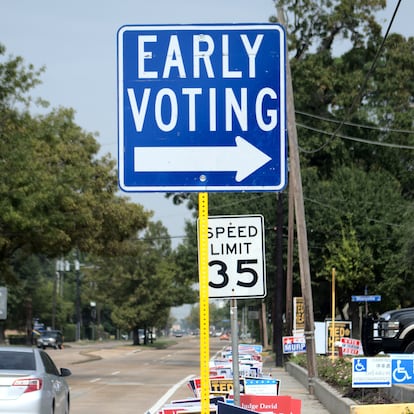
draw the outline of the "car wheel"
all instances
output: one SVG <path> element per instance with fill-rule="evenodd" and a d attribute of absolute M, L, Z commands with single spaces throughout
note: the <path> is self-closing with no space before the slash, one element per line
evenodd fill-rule
<path fill-rule="evenodd" d="M 414 352 L 414 341 L 411 341 L 406 347 L 404 351 L 404 353 L 411 354 L 413 354 Z"/>

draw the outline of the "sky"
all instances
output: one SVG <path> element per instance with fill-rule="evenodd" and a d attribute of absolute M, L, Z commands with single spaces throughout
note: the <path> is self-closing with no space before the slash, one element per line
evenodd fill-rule
<path fill-rule="evenodd" d="M 37 69 L 45 65 L 46 71 L 41 77 L 42 84 L 34 89 L 30 95 L 47 99 L 53 108 L 61 106 L 73 108 L 76 112 L 75 122 L 88 132 L 97 132 L 101 147 L 100 156 L 109 153 L 117 159 L 117 100 L 116 33 L 121 26 L 132 24 L 253 23 L 266 23 L 271 15 L 275 14 L 274 2 L 269 0 L 72 0 L 64 2 L 57 0 L 0 0 L 0 43 L 5 44 L 7 55 L 22 56 L 27 64 L 32 63 Z M 174 245 L 178 244 L 184 234 L 184 222 L 191 217 L 186 207 L 177 207 L 161 193 L 129 193 L 124 195 L 141 204 L 148 210 L 154 211 L 153 219 L 162 221 L 168 229 Z M 408 36 L 414 36 L 414 26 L 411 21 L 414 14 L 414 0 L 402 0 L 392 31 Z M 379 15 L 380 22 L 387 27 L 397 0 L 388 1 L 387 10 Z"/>

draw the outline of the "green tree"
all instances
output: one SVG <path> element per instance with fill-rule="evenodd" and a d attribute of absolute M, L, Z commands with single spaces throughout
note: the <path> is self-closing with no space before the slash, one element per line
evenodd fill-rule
<path fill-rule="evenodd" d="M 37 304 L 33 302 L 34 292 L 31 281 L 38 268 L 28 271 L 23 266 L 33 255 L 50 259 L 61 256 L 76 248 L 84 252 L 99 254 L 114 254 L 121 250 L 124 242 L 146 227 L 149 215 L 138 205 L 117 196 L 117 181 L 114 161 L 108 156 L 97 158 L 99 147 L 94 135 L 83 131 L 74 121 L 74 110 L 62 108 L 55 109 L 43 115 L 31 115 L 31 100 L 29 92 L 37 84 L 42 70 L 36 71 L 31 65 L 25 66 L 22 58 L 5 57 L 5 48 L 0 46 L 0 251 L 0 284 L 9 287 L 10 306 L 19 305 L 20 297 L 38 314 Z M 18 326 L 25 326 L 29 315 L 28 310 Z M 38 275 L 37 279 L 48 276 L 54 277 L 54 273 L 46 272 Z M 4 323 L 0 327 L 0 341 L 3 336 Z"/>
<path fill-rule="evenodd" d="M 413 41 L 395 33 L 384 39 L 381 25 L 375 20 L 375 13 L 385 7 L 385 0 L 281 0 L 276 3 L 282 5 L 287 13 L 287 30 L 290 62 L 292 73 L 307 225 L 311 274 L 317 320 L 323 320 L 330 312 L 330 289 L 327 270 L 333 263 L 341 263 L 344 277 L 350 276 L 353 285 L 338 291 L 340 304 L 349 303 L 351 290 L 362 290 L 367 283 L 369 291 L 381 294 L 383 299 L 380 305 L 383 309 L 400 305 L 413 305 L 411 285 L 414 275 L 412 256 L 412 197 L 414 193 L 412 174 L 414 139 L 412 129 L 414 92 L 413 77 L 414 58 Z M 237 194 L 211 194 L 209 201 L 209 215 L 259 213 L 265 215 L 268 274 L 268 302 L 278 287 L 273 284 L 275 235 L 271 229 L 276 227 L 276 204 L 271 195 Z M 196 241 L 194 228 L 187 227 L 188 238 L 179 249 L 187 252 L 186 258 L 196 258 Z M 174 202 L 186 202 L 188 207 L 196 211 L 198 202 L 194 196 L 182 194 L 173 196 Z M 294 256 L 294 294 L 300 294 L 298 257 Z M 186 267 L 194 274 L 196 269 L 193 261 Z"/>
<path fill-rule="evenodd" d="M 138 329 L 157 328 L 164 328 L 167 324 L 171 307 L 183 304 L 183 299 L 189 296 L 187 291 L 191 291 L 191 282 L 187 283 L 181 275 L 175 262 L 171 247 L 171 241 L 166 228 L 159 222 L 150 222 L 147 228 L 139 239 L 129 241 L 124 252 L 112 257 L 98 258 L 96 262 L 99 268 L 91 272 L 87 281 L 96 287 L 95 292 L 88 293 L 96 298 L 111 309 L 111 318 L 115 326 L 126 331 L 132 331 L 134 335 L 134 344 L 139 344 Z"/>

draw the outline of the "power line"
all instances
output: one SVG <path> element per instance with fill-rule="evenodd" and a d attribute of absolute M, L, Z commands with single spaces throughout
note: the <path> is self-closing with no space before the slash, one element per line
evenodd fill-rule
<path fill-rule="evenodd" d="M 305 200 L 314 204 L 316 204 L 321 207 L 338 211 L 343 211 L 343 208 L 338 208 L 326 203 L 327 202 L 321 202 L 317 200 L 308 197 L 304 197 Z M 393 227 L 399 227 L 397 228 L 403 227 L 403 225 L 399 223 L 391 223 L 381 220 L 365 216 L 364 219 L 369 222 L 373 222 Z"/>
<path fill-rule="evenodd" d="M 374 70 L 379 57 L 384 47 L 399 7 L 402 0 L 399 0 L 394 10 L 393 15 L 389 24 L 386 32 L 383 38 L 380 46 L 377 51 L 373 61 L 370 68 L 365 76 L 361 87 L 359 92 L 355 95 L 351 105 L 348 109 L 343 119 L 335 130 L 331 135 L 330 139 L 318 148 L 312 151 L 308 151 L 302 150 L 303 152 L 310 153 L 314 153 L 318 152 L 324 148 L 332 142 L 335 137 L 337 137 L 339 132 L 348 120 L 355 109 L 357 105 L 361 100 L 364 94 L 369 78 Z"/>
<path fill-rule="evenodd" d="M 377 130 L 381 132 L 388 132 L 408 134 L 414 134 L 414 130 L 398 129 L 383 127 L 372 125 L 361 124 L 350 122 L 344 122 L 343 125 L 373 130 Z M 296 110 L 297 114 L 320 120 L 333 123 L 341 123 L 342 121 L 337 119 L 324 117 L 319 115 L 307 113 L 307 112 Z"/>
<path fill-rule="evenodd" d="M 336 132 L 334 137 L 345 139 L 362 143 L 380 146 L 388 147 L 392 148 L 405 149 L 414 150 L 414 146 L 406 145 L 375 141 L 368 140 L 361 138 L 353 137 L 341 134 Z M 331 133 L 320 129 L 311 127 L 300 123 L 296 123 L 297 126 L 303 128 L 322 134 L 331 135 Z M 302 152 L 308 152 L 305 150 L 301 149 Z M 315 152 L 314 150 L 310 152 Z"/>

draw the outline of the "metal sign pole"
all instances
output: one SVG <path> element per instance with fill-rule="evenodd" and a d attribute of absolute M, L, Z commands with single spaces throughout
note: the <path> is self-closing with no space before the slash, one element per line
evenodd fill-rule
<path fill-rule="evenodd" d="M 240 384 L 239 365 L 238 342 L 238 331 L 237 308 L 237 299 L 231 299 L 231 307 L 230 311 L 231 317 L 231 333 L 232 355 L 233 383 L 234 401 L 234 406 L 240 406 Z"/>
<path fill-rule="evenodd" d="M 201 388 L 201 414 L 209 414 L 210 410 L 209 372 L 209 309 L 208 286 L 208 193 L 199 193 L 198 202 L 199 200 L 199 270 L 200 314 L 200 366 Z"/>

